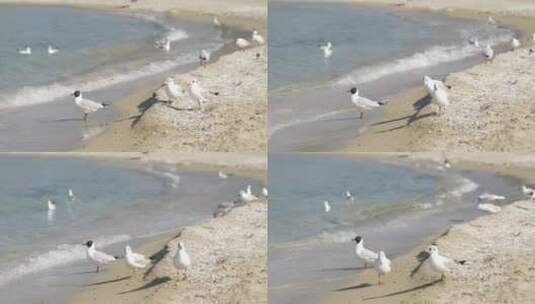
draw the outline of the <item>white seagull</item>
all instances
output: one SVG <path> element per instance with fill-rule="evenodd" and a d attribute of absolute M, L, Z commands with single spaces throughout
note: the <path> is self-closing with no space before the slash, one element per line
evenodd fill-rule
<path fill-rule="evenodd" d="M 463 265 L 467 262 L 464 260 L 460 261 L 456 261 L 448 257 L 440 256 L 438 248 L 434 245 L 430 245 L 426 250 L 419 253 L 416 257 L 419 263 L 411 272 L 410 277 L 413 277 L 418 271 L 424 263 L 429 264 L 431 269 L 432 270 L 441 274 L 441 280 L 445 280 L 445 273 L 449 271 L 448 265 L 450 264 L 457 263 Z"/>
<path fill-rule="evenodd" d="M 374 267 L 378 274 L 378 285 L 382 285 L 381 276 L 386 274 L 387 273 L 391 272 L 391 261 L 388 259 L 383 251 L 379 251 L 378 257 L 374 262 Z"/>
<path fill-rule="evenodd" d="M 112 256 L 100 251 L 95 250 L 95 244 L 93 241 L 89 240 L 84 245 L 88 247 L 87 252 L 87 257 L 90 261 L 94 262 L 97 266 L 96 272 L 100 272 L 100 265 L 105 265 L 110 263 L 111 262 L 116 261 L 117 257 Z"/>
<path fill-rule="evenodd" d="M 216 17 L 218 16 L 214 16 L 213 21 L 214 26 L 219 27 L 223 26 L 222 25 L 221 21 Z"/>
<path fill-rule="evenodd" d="M 31 48 L 28 46 L 24 47 L 26 48 L 21 48 L 17 49 L 17 52 L 22 55 L 31 55 L 32 53 Z"/>
<path fill-rule="evenodd" d="M 96 102 L 82 97 L 82 93 L 78 90 L 73 93 L 75 104 L 82 109 L 84 113 L 84 121 L 87 121 L 87 117 L 89 113 L 92 113 L 97 111 L 108 106 L 108 105 L 109 104 Z"/>
<path fill-rule="evenodd" d="M 202 49 L 199 54 L 199 59 L 201 67 L 202 66 L 206 66 L 206 65 L 210 59 L 210 54 L 207 50 L 203 49 Z"/>
<path fill-rule="evenodd" d="M 165 84 L 165 91 L 169 102 L 178 97 L 183 96 L 183 90 L 181 86 L 179 84 L 175 83 L 174 78 L 170 77 L 166 79 Z"/>
<path fill-rule="evenodd" d="M 488 24 L 493 25 L 497 25 L 497 22 L 492 18 L 494 17 L 490 16 L 488 18 Z"/>
<path fill-rule="evenodd" d="M 219 171 L 218 173 L 218 177 L 222 179 L 227 179 L 228 177 L 228 175 L 222 171 Z"/>
<path fill-rule="evenodd" d="M 52 200 L 48 199 L 47 203 L 48 207 L 48 210 L 51 211 L 55 211 L 56 209 L 56 205 Z"/>
<path fill-rule="evenodd" d="M 260 45 L 264 44 L 265 42 L 264 37 L 259 34 L 257 30 L 253 30 L 251 38 L 252 40 L 253 41 Z"/>
<path fill-rule="evenodd" d="M 353 201 L 354 199 L 353 195 L 352 194 L 348 189 L 345 193 L 345 197 L 348 199 Z"/>
<path fill-rule="evenodd" d="M 186 251 L 184 245 L 180 240 L 177 244 L 177 251 L 173 259 L 173 264 L 176 270 L 178 271 L 182 271 L 183 273 L 183 277 L 187 279 L 187 271 L 191 264 L 191 260 L 190 257 Z"/>
<path fill-rule="evenodd" d="M 76 199 L 75 194 L 74 196 L 73 190 L 69 188 L 67 191 L 67 197 L 69 201 L 72 201 Z"/>
<path fill-rule="evenodd" d="M 332 48 L 332 44 L 330 41 L 326 43 L 326 45 L 319 46 L 321 47 L 319 48 L 323 51 L 324 55 L 324 58 L 328 58 L 331 57 L 333 52 Z"/>
<path fill-rule="evenodd" d="M 490 45 L 491 44 L 487 44 L 487 45 L 483 51 L 483 55 L 484 55 L 487 61 L 492 61 L 494 57 L 494 51 Z"/>
<path fill-rule="evenodd" d="M 253 193 L 252 195 L 251 185 L 248 185 L 246 190 L 240 190 L 240 197 L 243 202 L 249 202 L 254 201 L 258 199 Z"/>
<path fill-rule="evenodd" d="M 385 103 L 381 101 L 375 101 L 359 96 L 359 90 L 354 87 L 347 91 L 351 93 L 351 101 L 357 108 L 360 112 L 360 119 L 363 119 L 364 113 L 366 111 L 383 106 Z"/>
<path fill-rule="evenodd" d="M 49 55 L 55 54 L 59 52 L 59 49 L 55 48 L 50 45 L 49 45 L 47 50 Z"/>
<path fill-rule="evenodd" d="M 236 46 L 242 50 L 248 47 L 249 47 L 250 43 L 249 41 L 243 38 L 237 38 L 235 42 Z"/>
<path fill-rule="evenodd" d="M 327 213 L 331 211 L 331 207 L 329 202 L 328 201 L 324 201 L 323 206 L 324 204 L 324 211 Z"/>
<path fill-rule="evenodd" d="M 447 89 L 444 88 L 440 86 L 439 85 L 438 83 L 434 83 L 433 87 L 433 91 L 431 95 L 432 97 L 432 101 L 438 105 L 439 109 L 439 115 L 443 113 L 448 105 L 450 104 Z"/>
<path fill-rule="evenodd" d="M 439 88 L 443 88 L 445 90 L 447 90 L 448 89 L 446 85 L 440 80 L 436 80 L 426 75 L 424 77 L 424 84 L 426 87 L 428 91 L 428 93 L 432 95 L 433 94 L 435 83 Z"/>
<path fill-rule="evenodd" d="M 495 205 L 491 203 L 483 203 L 486 202 L 490 202 L 494 201 L 505 200 L 505 198 L 506 197 L 488 193 L 484 193 L 480 195 L 479 195 L 474 202 L 476 204 L 476 208 L 479 210 L 485 211 L 491 213 L 496 213 L 500 212 L 502 208 L 499 206 Z"/>
<path fill-rule="evenodd" d="M 137 253 L 133 252 L 130 246 L 127 245 L 125 248 L 125 259 L 128 266 L 135 270 L 138 269 L 142 269 L 146 267 L 150 264 L 150 260 L 145 257 L 144 255 Z"/>
<path fill-rule="evenodd" d="M 524 185 L 522 187 L 522 191 L 524 195 L 533 199 L 535 198 L 535 189 L 528 187 Z"/>
<path fill-rule="evenodd" d="M 357 236 L 353 239 L 356 243 L 355 248 L 355 252 L 356 256 L 364 262 L 364 267 L 367 268 L 369 263 L 373 264 L 376 259 L 378 258 L 378 254 L 364 247 L 363 243 L 364 241 L 362 237 L 361 236 Z"/>
<path fill-rule="evenodd" d="M 480 45 L 479 41 L 477 37 L 472 37 L 469 39 L 469 43 L 475 47 L 478 48 L 480 47 Z"/>
<path fill-rule="evenodd" d="M 189 89 L 189 94 L 192 99 L 198 102 L 199 109 L 203 108 L 202 107 L 202 103 L 208 101 L 202 94 L 202 89 L 197 80 L 193 80 L 190 82 Z"/>
<path fill-rule="evenodd" d="M 520 47 L 521 45 L 520 41 L 516 38 L 513 38 L 511 41 L 511 46 L 513 50 L 514 50 Z"/>
<path fill-rule="evenodd" d="M 262 193 L 264 197 L 268 197 L 268 189 L 265 187 L 262 188 Z"/>

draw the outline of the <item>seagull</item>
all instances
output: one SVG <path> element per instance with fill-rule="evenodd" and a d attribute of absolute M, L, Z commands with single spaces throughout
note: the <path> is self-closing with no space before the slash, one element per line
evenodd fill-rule
<path fill-rule="evenodd" d="M 264 37 L 260 35 L 257 30 L 253 30 L 251 39 L 258 44 L 261 45 L 265 43 Z"/>
<path fill-rule="evenodd" d="M 426 75 L 424 77 L 424 85 L 425 85 L 427 89 L 429 94 L 432 95 L 434 90 L 434 85 L 437 84 L 439 88 L 444 88 L 442 89 L 446 90 L 449 88 L 442 82 L 444 81 L 438 80 L 432 79 L 432 78 Z"/>
<path fill-rule="evenodd" d="M 214 16 L 213 21 L 214 26 L 217 27 L 221 27 L 222 25 L 222 24 L 218 18 L 216 17 L 218 16 Z"/>
<path fill-rule="evenodd" d="M 249 47 L 250 43 L 249 41 L 243 38 L 237 38 L 235 42 L 235 43 L 238 47 L 239 48 L 243 50 L 244 49 L 248 47 Z"/>
<path fill-rule="evenodd" d="M 484 211 L 491 213 L 496 213 L 500 212 L 502 208 L 499 206 L 495 205 L 491 203 L 481 203 L 486 201 L 488 202 L 493 201 L 504 200 L 505 198 L 504 196 L 494 195 L 496 194 L 483 193 L 475 199 L 474 204 L 476 204 L 476 208 L 479 210 Z"/>
<path fill-rule="evenodd" d="M 327 213 L 331 211 L 331 207 L 329 202 L 328 201 L 324 201 L 324 211 Z"/>
<path fill-rule="evenodd" d="M 190 257 L 186 251 L 184 245 L 180 240 L 177 244 L 177 251 L 173 259 L 173 264 L 176 270 L 179 271 L 183 271 L 183 277 L 187 279 L 187 270 L 190 266 L 191 265 L 191 261 Z"/>
<path fill-rule="evenodd" d="M 478 48 L 480 47 L 480 44 L 478 38 L 474 37 L 473 37 L 469 39 L 469 43 L 475 47 Z"/>
<path fill-rule="evenodd" d="M 378 274 L 378 285 L 382 285 L 383 284 L 381 281 L 381 276 L 386 274 L 387 273 L 391 272 L 391 261 L 388 259 L 383 251 L 379 251 L 378 259 L 377 257 L 374 262 L 374 267 Z"/>
<path fill-rule="evenodd" d="M 202 89 L 199 84 L 197 80 L 193 80 L 190 82 L 189 89 L 189 94 L 192 99 L 198 102 L 199 108 L 200 110 L 202 106 L 202 103 L 208 101 L 202 94 Z"/>
<path fill-rule="evenodd" d="M 520 41 L 516 38 L 513 38 L 511 41 L 511 46 L 513 50 L 514 50 L 520 47 L 521 45 Z"/>
<path fill-rule="evenodd" d="M 73 190 L 69 188 L 67 191 L 67 196 L 68 200 L 72 201 L 76 199 L 75 194 L 74 196 Z"/>
<path fill-rule="evenodd" d="M 438 105 L 439 109 L 439 114 L 443 113 L 448 105 L 450 104 L 447 90 L 441 87 L 440 87 L 438 83 L 434 83 L 433 87 L 433 91 L 431 95 L 432 97 L 432 101 Z"/>
<path fill-rule="evenodd" d="M 488 62 L 493 60 L 494 56 L 494 51 L 490 45 L 488 43 L 486 47 L 483 51 L 483 54 Z"/>
<path fill-rule="evenodd" d="M 448 264 L 459 263 L 457 264 L 464 265 L 467 260 L 457 261 L 448 257 L 442 256 L 439 253 L 438 247 L 431 245 L 426 250 L 419 253 L 416 257 L 419 263 L 411 272 L 410 277 L 413 277 L 418 271 L 424 263 L 428 263 L 433 271 L 437 272 L 441 274 L 441 280 L 445 280 L 445 273 L 449 271 Z"/>
<path fill-rule="evenodd" d="M 531 198 L 531 199 L 535 198 L 535 189 L 528 187 L 524 185 L 522 187 L 522 191 L 524 195 Z"/>
<path fill-rule="evenodd" d="M 59 49 L 57 49 L 53 47 L 50 44 L 48 47 L 48 51 L 47 49 L 49 55 L 55 54 L 59 52 Z"/>
<path fill-rule="evenodd" d="M 125 248 L 125 259 L 128 266 L 135 270 L 138 269 L 142 269 L 149 265 L 150 261 L 150 260 L 145 257 L 144 255 L 137 253 L 133 252 L 130 246 L 127 245 Z"/>
<path fill-rule="evenodd" d="M 360 112 L 360 119 L 363 119 L 364 113 L 364 111 L 371 110 L 378 107 L 383 106 L 385 103 L 381 101 L 375 101 L 359 96 L 359 90 L 354 87 L 347 91 L 351 93 L 351 102 L 357 107 Z"/>
<path fill-rule="evenodd" d="M 248 185 L 246 190 L 240 190 L 240 197 L 243 202 L 249 202 L 254 201 L 258 199 L 253 193 L 252 195 L 251 186 L 252 185 Z"/>
<path fill-rule="evenodd" d="M 202 49 L 199 54 L 200 65 L 202 66 L 206 66 L 206 65 L 210 59 L 210 53 L 204 49 Z"/>
<path fill-rule="evenodd" d="M 268 189 L 265 187 L 262 188 L 262 193 L 264 197 L 268 197 Z"/>
<path fill-rule="evenodd" d="M 218 177 L 222 179 L 227 179 L 228 177 L 228 175 L 222 171 L 219 171 L 218 173 Z"/>
<path fill-rule="evenodd" d="M 179 84 L 175 83 L 174 78 L 170 77 L 166 79 L 165 84 L 165 91 L 168 98 L 168 101 L 171 102 L 171 100 L 181 96 L 183 96 L 183 90 L 181 86 Z"/>
<path fill-rule="evenodd" d="M 324 58 L 328 58 L 332 56 L 333 51 L 332 50 L 332 44 L 329 40 L 326 45 L 320 46 L 321 51 L 322 50 L 324 54 Z"/>
<path fill-rule="evenodd" d="M 99 103 L 88 99 L 84 99 L 82 96 L 81 92 L 78 90 L 73 93 L 75 104 L 82 109 L 83 109 L 84 115 L 84 121 L 87 121 L 87 117 L 89 113 L 95 112 L 99 110 L 108 106 L 108 104 L 104 103 Z"/>
<path fill-rule="evenodd" d="M 353 201 L 354 199 L 353 195 L 352 194 L 348 189 L 345 194 L 345 197 L 348 199 Z"/>
<path fill-rule="evenodd" d="M 116 257 L 112 256 L 100 251 L 95 250 L 95 244 L 92 240 L 88 240 L 84 245 L 88 247 L 87 252 L 87 258 L 91 261 L 95 263 L 96 263 L 97 267 L 96 272 L 100 272 L 100 265 L 105 265 L 116 260 L 119 257 Z"/>
<path fill-rule="evenodd" d="M 478 198 L 479 200 L 484 201 L 494 201 L 505 200 L 505 196 L 495 195 L 497 194 L 486 193 L 484 193 L 478 196 Z"/>
<path fill-rule="evenodd" d="M 26 48 L 21 48 L 17 49 L 17 52 L 22 55 L 31 55 L 32 53 L 31 48 L 28 46 L 24 47 Z"/>
<path fill-rule="evenodd" d="M 56 205 L 53 201 L 49 199 L 47 202 L 49 212 L 50 211 L 55 211 L 56 209 Z"/>
<path fill-rule="evenodd" d="M 488 18 L 488 24 L 493 25 L 497 25 L 497 22 L 492 18 L 494 17 L 490 16 Z"/>
<path fill-rule="evenodd" d="M 356 241 L 355 249 L 355 253 L 357 257 L 361 259 L 364 263 L 364 267 L 367 268 L 367 263 L 372 263 L 372 265 L 377 258 L 378 258 L 378 254 L 364 247 L 363 243 L 364 241 L 362 237 L 357 235 L 354 239 L 355 243 Z"/>
<path fill-rule="evenodd" d="M 155 47 L 158 48 L 162 49 L 167 52 L 170 52 L 171 46 L 171 41 L 166 37 L 163 38 L 155 42 Z"/>

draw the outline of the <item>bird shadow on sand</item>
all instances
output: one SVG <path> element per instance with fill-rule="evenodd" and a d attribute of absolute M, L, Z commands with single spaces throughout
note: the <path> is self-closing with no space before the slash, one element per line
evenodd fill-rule
<path fill-rule="evenodd" d="M 346 287 L 334 290 L 335 292 L 339 292 L 351 290 L 360 289 L 369 287 L 373 286 L 373 284 L 367 283 L 362 283 L 354 286 Z"/>
<path fill-rule="evenodd" d="M 147 289 L 152 288 L 157 286 L 168 282 L 171 281 L 171 278 L 167 276 L 163 276 L 165 277 L 158 277 L 140 287 L 126 291 L 118 293 L 118 295 L 121 295 L 135 292 Z"/>
<path fill-rule="evenodd" d="M 94 286 L 104 285 L 106 284 L 118 282 L 129 279 L 131 277 L 130 275 L 119 278 L 110 280 L 108 280 L 102 281 L 89 284 L 85 285 L 85 287 L 89 287 Z"/>
<path fill-rule="evenodd" d="M 327 272 L 334 271 L 332 272 L 339 271 L 355 271 L 369 269 L 366 267 L 362 266 L 360 267 L 348 267 L 330 268 L 326 268 L 319 270 L 322 272 Z"/>
<path fill-rule="evenodd" d="M 434 281 L 427 283 L 411 288 L 395 292 L 380 296 L 366 298 L 362 299 L 365 301 L 369 300 L 380 299 L 395 296 L 404 294 L 409 293 L 427 288 L 435 285 L 436 284 L 441 282 L 441 280 L 439 279 Z"/>

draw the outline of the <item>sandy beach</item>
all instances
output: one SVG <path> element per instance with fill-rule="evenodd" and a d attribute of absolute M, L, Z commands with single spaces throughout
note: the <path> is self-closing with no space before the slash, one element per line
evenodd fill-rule
<path fill-rule="evenodd" d="M 531 303 L 534 299 L 529 287 L 534 285 L 535 277 L 530 266 L 535 261 L 533 233 L 535 229 L 531 223 L 535 216 L 535 203 L 531 200 L 519 200 L 503 208 L 499 214 L 485 215 L 466 223 L 454 225 L 439 235 L 432 236 L 406 255 L 392 260 L 393 272 L 387 275 L 383 286 L 377 285 L 377 273 L 372 269 L 357 273 L 357 278 L 329 294 L 321 303 L 359 303 L 363 301 L 371 303 Z M 535 158 L 531 154 L 499 153 L 457 153 L 447 154 L 454 167 L 482 170 L 519 177 L 528 183 L 535 183 Z M 433 273 L 425 267 L 412 278 L 408 276 L 417 263 L 415 256 L 433 242 L 439 247 L 441 254 L 459 260 L 467 260 L 465 265 L 454 265 L 444 282 L 440 281 L 440 276 Z M 443 159 L 440 153 L 423 152 L 410 154 L 400 153 L 368 154 L 358 154 L 359 156 L 394 163 L 430 162 L 437 163 Z"/>
<path fill-rule="evenodd" d="M 234 209 L 226 215 L 191 227 L 186 227 L 170 238 L 167 234 L 160 239 L 137 250 L 149 256 L 158 256 L 157 262 L 144 272 L 133 273 L 121 262 L 115 264 L 94 283 L 71 299 L 71 303 L 103 303 L 107 302 L 120 303 L 267 303 L 266 284 L 267 280 L 266 261 L 267 223 L 267 206 L 265 201 L 252 203 Z M 177 274 L 172 265 L 172 260 L 178 240 L 184 242 L 192 259 L 192 266 L 185 281 L 177 281 Z"/>

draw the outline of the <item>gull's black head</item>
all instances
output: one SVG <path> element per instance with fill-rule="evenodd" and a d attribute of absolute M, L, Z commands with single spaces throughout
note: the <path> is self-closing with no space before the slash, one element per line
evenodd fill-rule
<path fill-rule="evenodd" d="M 354 239 L 354 240 L 357 244 L 361 242 L 362 241 L 362 237 L 360 236 L 356 236 Z"/>
<path fill-rule="evenodd" d="M 351 94 L 355 94 L 357 91 L 357 89 L 358 88 L 354 87 L 349 90 L 349 91 Z"/>
<path fill-rule="evenodd" d="M 76 90 L 73 94 L 73 96 L 78 97 L 82 94 L 81 93 L 79 90 Z"/>
<path fill-rule="evenodd" d="M 88 247 L 88 248 L 92 246 L 93 245 L 93 241 L 91 240 L 88 241 L 84 244 L 82 244 Z"/>

